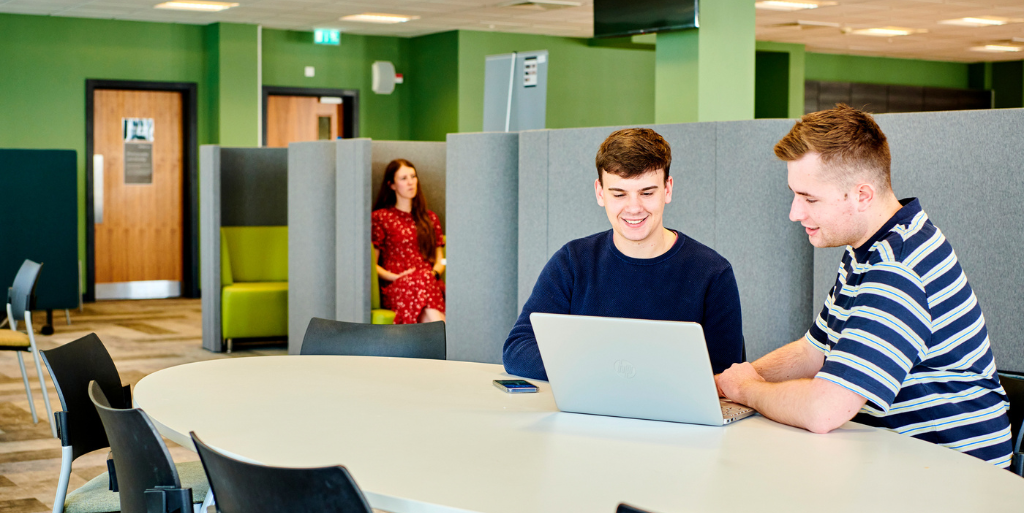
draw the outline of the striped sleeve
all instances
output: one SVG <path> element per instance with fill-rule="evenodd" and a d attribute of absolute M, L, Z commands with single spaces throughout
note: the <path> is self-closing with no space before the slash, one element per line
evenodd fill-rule
<path fill-rule="evenodd" d="M 817 376 L 848 389 L 867 399 L 872 406 L 882 412 L 888 412 L 911 368 L 924 358 L 931 335 L 931 320 L 927 305 L 927 298 L 921 278 L 903 263 L 882 262 L 873 265 L 857 266 L 863 274 L 857 285 L 847 285 L 834 297 L 830 314 L 842 321 L 842 331 L 836 334 L 836 341 Z"/>

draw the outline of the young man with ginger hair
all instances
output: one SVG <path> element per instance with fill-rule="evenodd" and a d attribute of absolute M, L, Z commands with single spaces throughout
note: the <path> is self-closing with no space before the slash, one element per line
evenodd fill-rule
<path fill-rule="evenodd" d="M 801 223 L 814 247 L 846 247 L 836 281 L 821 311 L 805 336 L 751 363 L 736 364 L 715 378 L 722 396 L 751 407 L 773 420 L 824 434 L 851 420 L 890 430 L 964 452 L 1003 468 L 1010 465 L 1011 447 L 1006 395 L 999 382 L 981 309 L 950 244 L 929 219 L 916 198 L 897 200 L 890 183 L 890 154 L 886 138 L 871 116 L 842 104 L 833 109 L 805 115 L 775 147 L 776 156 L 787 162 L 789 187 L 794 193 L 789 219 Z"/>
<path fill-rule="evenodd" d="M 673 179 L 669 175 L 671 152 L 669 145 L 654 130 L 635 128 L 615 131 L 601 145 L 596 158 L 597 176 L 594 186 L 597 203 L 604 208 L 612 229 L 567 243 L 549 259 L 504 346 L 503 360 L 506 371 L 513 375 L 546 380 L 547 376 L 537 345 L 529 316 L 534 312 L 696 322 L 702 324 L 713 370 L 717 373 L 742 360 L 743 346 L 741 311 L 737 286 L 730 263 L 711 249 L 679 232 L 664 228 L 662 217 L 666 204 L 672 200 Z"/>

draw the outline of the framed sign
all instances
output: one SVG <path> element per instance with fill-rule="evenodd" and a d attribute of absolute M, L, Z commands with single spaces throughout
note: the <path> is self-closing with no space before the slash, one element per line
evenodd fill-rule
<path fill-rule="evenodd" d="M 154 138 L 154 120 L 150 118 L 122 118 L 122 128 L 124 143 L 124 184 L 149 185 L 153 184 L 153 160 L 152 149 Z"/>

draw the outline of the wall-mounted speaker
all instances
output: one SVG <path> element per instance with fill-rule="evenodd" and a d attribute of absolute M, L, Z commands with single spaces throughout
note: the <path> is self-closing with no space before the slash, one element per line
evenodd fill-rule
<path fill-rule="evenodd" d="M 372 91 L 378 94 L 390 94 L 395 90 L 396 76 L 395 66 L 390 62 L 386 61 L 375 61 L 372 65 Z"/>

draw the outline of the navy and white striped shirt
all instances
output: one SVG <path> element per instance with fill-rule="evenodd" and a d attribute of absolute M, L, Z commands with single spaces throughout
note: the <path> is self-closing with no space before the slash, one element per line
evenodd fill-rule
<path fill-rule="evenodd" d="M 998 379 L 982 311 L 952 248 L 939 229 L 932 224 L 916 199 L 902 200 L 903 207 L 875 235 L 859 248 L 847 247 L 834 285 L 817 320 L 805 337 L 827 357 L 817 377 L 837 384 L 868 399 L 855 420 L 948 447 L 977 457 L 1003 468 L 1009 465 L 1011 454 L 1010 428 L 1007 416 L 1008 401 Z"/>

